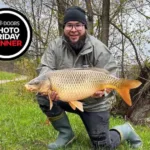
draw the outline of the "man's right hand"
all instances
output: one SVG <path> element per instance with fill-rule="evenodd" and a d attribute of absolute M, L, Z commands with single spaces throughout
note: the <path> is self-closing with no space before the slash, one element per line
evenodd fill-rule
<path fill-rule="evenodd" d="M 58 92 L 52 91 L 50 95 L 50 99 L 53 101 L 57 101 L 59 98 L 58 94 L 56 93 Z"/>

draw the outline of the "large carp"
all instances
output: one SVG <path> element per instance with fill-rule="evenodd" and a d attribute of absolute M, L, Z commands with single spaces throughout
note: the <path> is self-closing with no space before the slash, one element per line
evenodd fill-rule
<path fill-rule="evenodd" d="M 90 69 L 68 69 L 51 71 L 43 75 L 37 77 L 33 79 L 25 85 L 26 89 L 33 92 L 37 92 L 42 93 L 49 96 L 50 104 L 50 109 L 52 108 L 53 104 L 52 100 L 51 100 L 49 94 L 50 96 L 51 91 L 55 91 L 57 92 L 60 99 L 61 100 L 69 103 L 71 107 L 75 110 L 77 108 L 82 111 L 83 111 L 83 107 L 82 103 L 77 100 L 83 100 L 91 96 L 96 92 L 100 90 L 105 90 L 103 89 L 110 88 L 116 90 L 127 104 L 131 107 L 132 104 L 129 91 L 132 89 L 139 87 L 141 84 L 141 82 L 137 80 L 129 80 L 120 78 L 116 78 L 115 76 L 110 75 L 107 71 L 103 69 L 96 68 Z"/>

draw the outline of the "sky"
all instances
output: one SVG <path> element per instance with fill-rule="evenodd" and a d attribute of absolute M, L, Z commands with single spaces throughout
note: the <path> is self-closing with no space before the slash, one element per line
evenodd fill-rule
<path fill-rule="evenodd" d="M 9 6 L 6 5 L 0 0 L 0 8 L 5 8 Z"/>

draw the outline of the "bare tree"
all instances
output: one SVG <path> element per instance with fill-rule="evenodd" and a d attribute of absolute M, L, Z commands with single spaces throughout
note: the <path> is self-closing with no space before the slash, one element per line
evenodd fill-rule
<path fill-rule="evenodd" d="M 107 46 L 108 46 L 109 32 L 109 16 L 110 4 L 110 0 L 103 0 L 102 13 L 102 26 L 101 39 L 103 43 Z"/>
<path fill-rule="evenodd" d="M 93 34 L 93 12 L 91 2 L 91 0 L 85 0 L 87 12 L 88 20 L 88 30 L 90 34 Z"/>
<path fill-rule="evenodd" d="M 58 23 L 59 35 L 62 35 L 63 31 L 63 19 L 66 8 L 67 8 L 64 4 L 64 0 L 57 0 L 58 14 L 57 12 L 58 16 Z"/>

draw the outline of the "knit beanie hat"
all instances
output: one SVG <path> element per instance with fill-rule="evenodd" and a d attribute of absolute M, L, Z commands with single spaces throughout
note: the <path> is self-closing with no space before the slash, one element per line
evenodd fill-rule
<path fill-rule="evenodd" d="M 73 7 L 68 8 L 65 13 L 64 18 L 64 26 L 67 22 L 72 21 L 78 21 L 84 24 L 86 29 L 87 27 L 87 23 L 85 15 L 85 11 L 81 8 L 77 6 L 73 6 Z"/>

